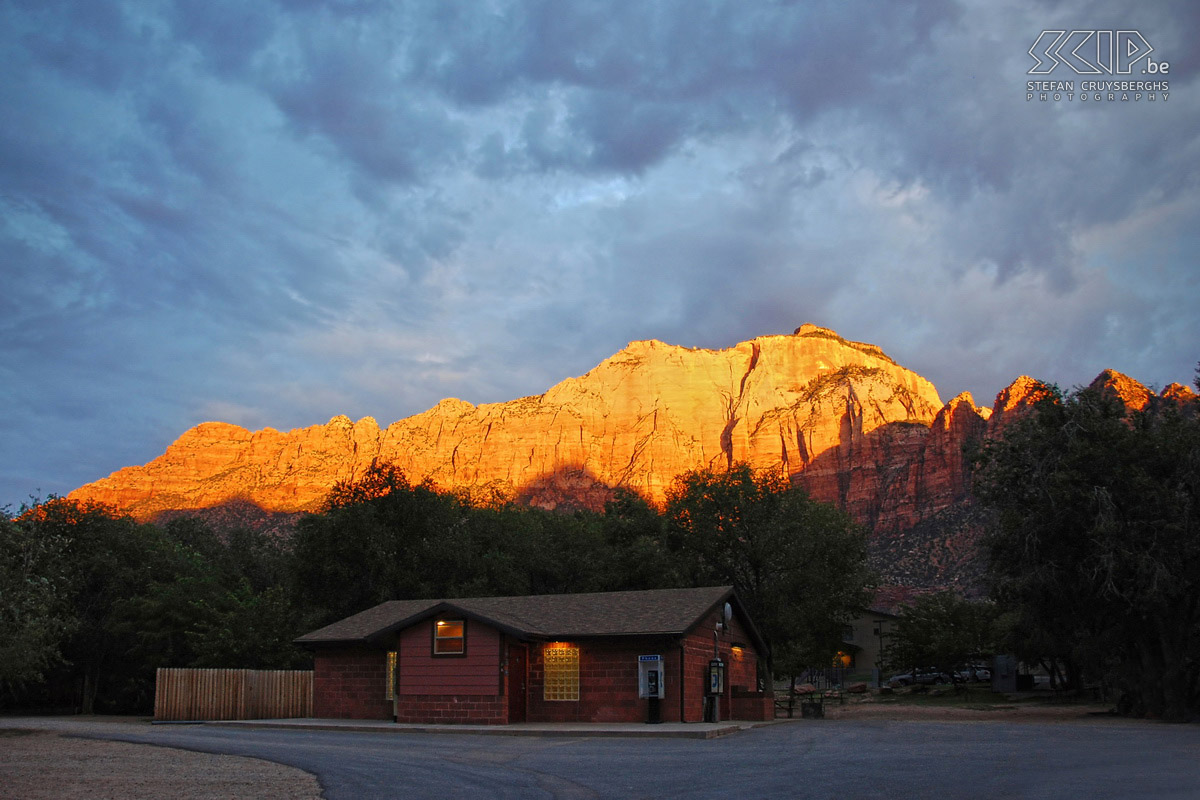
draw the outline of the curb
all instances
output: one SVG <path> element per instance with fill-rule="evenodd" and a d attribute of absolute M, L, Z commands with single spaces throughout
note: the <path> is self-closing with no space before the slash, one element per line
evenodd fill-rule
<path fill-rule="evenodd" d="M 546 728 L 523 728 L 508 726 L 459 726 L 403 725 L 395 723 L 364 725 L 349 723 L 326 724 L 319 721 L 294 722 L 263 720 L 225 720 L 221 721 L 202 721 L 191 723 L 232 728 L 260 728 L 277 730 L 340 731 L 363 733 L 402 734 L 434 734 L 498 736 L 605 738 L 682 738 L 707 740 L 735 734 L 752 727 L 770 723 L 733 723 L 714 728 L 686 730 L 677 728 L 665 729 L 649 726 L 645 730 L 637 728 L 619 729 L 600 727 L 593 729 L 578 727 Z"/>

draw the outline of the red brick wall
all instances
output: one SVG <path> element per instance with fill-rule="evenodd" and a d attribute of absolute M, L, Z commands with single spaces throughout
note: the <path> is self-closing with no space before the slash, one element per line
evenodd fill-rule
<path fill-rule="evenodd" d="M 528 720 L 532 722 L 645 722 L 648 714 L 648 700 L 638 698 L 638 655 L 659 653 L 665 660 L 667 699 L 660 701 L 663 721 L 678 721 L 678 695 L 673 693 L 678 683 L 678 645 L 666 638 L 639 640 L 587 640 L 568 643 L 580 649 L 580 699 L 576 701 L 548 701 L 544 699 L 544 676 L 543 645 L 534 643 L 529 649 Z"/>
<path fill-rule="evenodd" d="M 703 712 L 708 663 L 713 656 L 713 638 L 711 625 L 703 624 L 683 641 L 686 668 L 684 674 L 685 696 L 684 712 L 683 722 L 700 722 L 704 720 Z"/>
<path fill-rule="evenodd" d="M 758 692 L 745 692 L 733 691 L 730 703 L 732 713 L 729 719 L 749 721 L 764 721 L 774 719 L 775 714 L 773 694 Z"/>
<path fill-rule="evenodd" d="M 392 719 L 392 702 L 386 698 L 386 654 L 382 651 L 359 649 L 321 650 L 314 653 L 314 715 L 319 718 Z"/>
<path fill-rule="evenodd" d="M 713 630 L 719 614 L 715 611 L 684 639 L 682 645 L 685 660 L 682 703 L 680 695 L 680 641 L 664 637 L 656 639 L 584 640 L 569 643 L 580 649 L 580 699 L 576 701 L 548 701 L 543 699 L 544 673 L 541 644 L 530 646 L 528 719 L 532 722 L 644 722 L 648 716 L 647 700 L 638 698 L 638 655 L 659 653 L 663 658 L 666 697 L 659 703 L 663 722 L 679 721 L 702 722 L 708 665 L 713 656 Z M 735 616 L 720 637 L 719 653 L 726 666 L 725 692 L 721 702 L 721 719 L 769 720 L 773 708 L 771 695 L 758 692 L 758 655 L 739 618 Z M 734 655 L 733 644 L 741 645 L 740 655 Z"/>
<path fill-rule="evenodd" d="M 437 724 L 504 724 L 508 722 L 507 702 L 505 696 L 485 695 L 403 695 L 398 697 L 396 708 L 396 718 L 398 722 Z"/>
<path fill-rule="evenodd" d="M 737 614 L 720 636 L 718 652 L 726 667 L 725 691 L 721 699 L 720 719 L 765 719 L 758 707 L 765 706 L 766 695 L 756 699 L 747 696 L 740 698 L 737 704 L 731 702 L 735 687 L 746 693 L 757 694 L 758 676 L 758 655 Z M 702 721 L 708 665 L 714 654 L 714 629 L 720 613 L 715 610 L 684 639 L 686 659 L 684 720 L 690 722 Z M 732 649 L 734 644 L 742 645 L 740 655 L 735 655 Z"/>

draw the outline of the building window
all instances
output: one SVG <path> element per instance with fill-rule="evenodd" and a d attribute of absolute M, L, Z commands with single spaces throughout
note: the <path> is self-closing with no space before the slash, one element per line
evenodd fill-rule
<path fill-rule="evenodd" d="M 580 653 L 578 648 L 558 643 L 546 645 L 543 651 L 544 673 L 544 701 L 579 701 L 579 675 Z"/>
<path fill-rule="evenodd" d="M 433 656 L 456 656 L 465 654 L 465 621 L 460 619 L 454 620 L 447 619 L 443 620 L 437 620 L 434 626 L 433 651 Z"/>
<path fill-rule="evenodd" d="M 387 651 L 386 667 L 387 681 L 385 698 L 389 700 L 393 700 L 395 696 L 397 651 Z"/>

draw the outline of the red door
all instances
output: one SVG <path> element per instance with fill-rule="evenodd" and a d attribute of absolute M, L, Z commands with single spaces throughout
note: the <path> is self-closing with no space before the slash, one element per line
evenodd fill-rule
<path fill-rule="evenodd" d="M 522 645 L 510 645 L 508 649 L 508 722 L 513 723 L 526 721 L 527 667 L 527 648 Z"/>

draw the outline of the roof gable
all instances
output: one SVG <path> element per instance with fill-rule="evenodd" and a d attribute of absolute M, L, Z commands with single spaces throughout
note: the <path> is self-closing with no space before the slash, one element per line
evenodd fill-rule
<path fill-rule="evenodd" d="M 373 642 L 436 614 L 457 613 L 487 623 L 519 637 L 540 639 L 644 635 L 682 635 L 694 628 L 713 608 L 734 596 L 731 586 L 555 595 L 389 601 L 299 637 L 295 643 L 311 646 Z"/>

